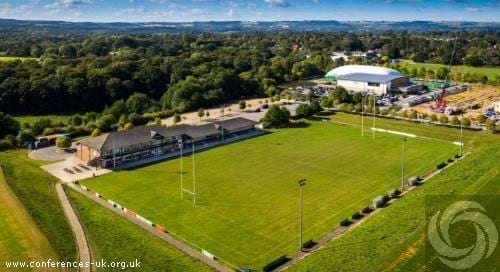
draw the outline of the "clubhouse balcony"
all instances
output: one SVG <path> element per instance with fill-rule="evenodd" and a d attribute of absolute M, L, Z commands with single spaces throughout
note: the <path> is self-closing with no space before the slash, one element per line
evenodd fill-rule
<path fill-rule="evenodd" d="M 223 120 L 214 120 L 193 125 L 180 125 L 169 127 L 155 125 L 135 127 L 129 130 L 103 134 L 99 136 L 82 140 L 77 143 L 77 150 L 76 154 L 77 158 L 86 164 L 92 166 L 106 168 L 121 168 L 134 162 L 133 165 L 137 165 L 153 161 L 180 154 L 181 150 L 190 150 L 193 145 L 198 149 L 210 147 L 240 138 L 246 135 L 254 135 L 256 131 L 255 126 L 257 122 L 240 117 Z"/>

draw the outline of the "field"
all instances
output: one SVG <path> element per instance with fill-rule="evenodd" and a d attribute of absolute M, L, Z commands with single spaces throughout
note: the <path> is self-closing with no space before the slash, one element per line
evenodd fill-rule
<path fill-rule="evenodd" d="M 33 124 L 41 118 L 45 118 L 50 119 L 53 123 L 57 123 L 62 122 L 66 123 L 68 120 L 72 115 L 73 114 L 54 114 L 50 115 L 14 115 L 13 117 L 21 124 L 27 123 L 31 125 L 32 124 Z"/>
<path fill-rule="evenodd" d="M 26 150 L 12 150 L 10 151 L 0 152 L 0 163 L 7 182 L 10 187 L 28 211 L 38 227 L 47 238 L 58 257 L 58 259 L 71 261 L 76 260 L 77 253 L 72 230 L 67 222 L 62 209 L 57 198 L 54 186 L 55 178 L 43 171 L 40 166 L 46 162 L 40 161 L 35 161 L 28 158 Z"/>
<path fill-rule="evenodd" d="M 362 139 L 359 127 L 331 122 L 308 121 L 312 124 L 306 128 L 282 129 L 266 135 L 202 152 L 196 155 L 196 180 L 197 204 L 193 206 L 190 195 L 186 194 L 184 200 L 180 199 L 179 159 L 172 160 L 132 170 L 117 172 L 88 180 L 81 183 L 109 198 L 133 210 L 222 259 L 239 267 L 259 268 L 283 254 L 293 254 L 298 248 L 298 218 L 299 190 L 297 182 L 300 178 L 307 178 L 307 184 L 304 190 L 304 241 L 311 239 L 316 240 L 338 226 L 339 221 L 371 203 L 372 198 L 400 185 L 401 143 L 400 136 L 378 133 L 376 139 L 372 140 L 368 131 Z M 458 152 L 458 147 L 450 143 L 432 139 L 410 138 L 407 143 L 407 176 L 420 175 L 434 169 L 438 163 L 451 157 Z M 186 189 L 191 189 L 191 158 L 187 156 L 184 160 L 184 182 Z M 398 131 L 398 121 L 385 121 L 393 124 Z M 335 121 L 338 116 L 349 116 L 340 114 L 332 117 Z"/>
<path fill-rule="evenodd" d="M 57 256 L 46 238 L 41 232 L 26 209 L 9 188 L 0 167 L 0 266 L 3 267 L 5 261 L 25 261 L 55 259 Z"/>
<path fill-rule="evenodd" d="M 424 231 L 425 198 L 430 197 L 433 201 L 427 207 L 434 210 L 448 203 L 442 198 L 432 196 L 441 195 L 450 195 L 452 200 L 454 195 L 500 195 L 500 166 L 498 162 L 500 151 L 499 136 L 486 132 L 478 132 L 464 131 L 467 149 L 471 153 L 456 165 L 431 179 L 424 185 L 375 215 L 363 224 L 335 240 L 317 252 L 300 261 L 289 269 L 289 271 L 352 271 L 424 271 L 423 265 L 427 265 L 424 259 L 423 245 L 425 240 Z M 396 122 L 384 118 L 377 121 L 379 126 L 388 129 L 399 129 L 421 135 L 438 138 L 444 140 L 454 140 L 457 134 L 457 129 L 416 124 L 402 121 Z M 356 115 L 339 114 L 334 117 L 335 121 L 356 124 L 360 121 Z"/>
<path fill-rule="evenodd" d="M 94 260 L 119 261 L 132 262 L 136 259 L 141 262 L 140 271 L 148 271 L 152 272 L 161 271 L 191 271 L 195 272 L 208 271 L 212 271 L 209 267 L 185 254 L 156 237 L 123 218 L 122 218 L 111 211 L 95 203 L 79 193 L 72 190 L 68 190 L 70 199 L 78 214 L 80 219 L 84 225 L 92 250 Z M 122 271 L 120 268 L 113 271 Z"/>
<path fill-rule="evenodd" d="M 455 73 L 459 72 L 463 75 L 465 73 L 473 74 L 476 73 L 480 75 L 486 75 L 490 81 L 496 77 L 500 77 L 500 67 L 477 67 L 462 65 L 451 66 L 451 73 Z M 402 67 L 406 67 L 410 68 L 414 67 L 418 69 L 424 67 L 427 69 L 431 69 L 435 71 L 442 67 L 446 68 L 449 66 L 444 64 L 426 63 L 416 63 L 408 61 L 400 63 Z"/>
<path fill-rule="evenodd" d="M 18 60 L 24 61 L 27 60 L 37 60 L 38 58 L 21 57 L 2 56 L 0 54 L 0 62 L 6 62 Z"/>

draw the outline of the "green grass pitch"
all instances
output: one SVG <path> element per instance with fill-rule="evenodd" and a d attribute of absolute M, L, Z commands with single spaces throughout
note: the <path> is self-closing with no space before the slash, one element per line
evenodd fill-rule
<path fill-rule="evenodd" d="M 297 182 L 300 178 L 307 178 L 307 184 L 304 190 L 304 241 L 311 239 L 317 240 L 339 225 L 339 221 L 371 203 L 374 197 L 400 185 L 402 144 L 399 136 L 378 132 L 374 141 L 368 131 L 362 139 L 359 127 L 328 122 L 310 121 L 310 127 L 275 130 L 269 134 L 201 152 L 196 155 L 196 179 L 197 205 L 193 205 L 189 194 L 184 194 L 184 200 L 180 200 L 180 189 L 179 158 L 136 169 L 116 172 L 81 182 L 103 195 L 133 210 L 222 259 L 241 268 L 259 268 L 283 254 L 293 254 L 298 248 L 298 224 L 299 190 Z M 418 138 L 409 138 L 407 143 L 406 162 L 407 177 L 423 174 L 433 169 L 438 163 L 451 157 L 458 152 L 458 147 L 448 142 Z M 184 182 L 186 189 L 191 190 L 192 173 L 191 157 L 184 157 Z"/>

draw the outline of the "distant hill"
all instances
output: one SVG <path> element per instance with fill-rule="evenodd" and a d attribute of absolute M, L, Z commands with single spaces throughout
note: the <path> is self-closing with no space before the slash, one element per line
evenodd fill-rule
<path fill-rule="evenodd" d="M 107 23 L 85 22 L 45 21 L 30 21 L 7 19 L 0 19 L 0 31 L 29 32 L 38 31 L 43 32 L 80 32 L 84 31 L 102 33 L 167 33 L 193 31 L 196 32 L 235 32 L 258 31 L 280 31 L 284 30 L 299 31 L 373 31 L 398 30 L 421 31 L 478 30 L 491 30 L 496 31 L 500 30 L 500 22 L 480 22 L 446 21 L 435 22 L 431 21 L 402 21 L 398 22 L 378 21 L 337 21 L 333 20 L 325 21 L 282 21 L 262 22 L 228 21 L 217 22 L 213 21 L 203 22 L 188 22 L 184 23 L 174 22 L 147 22 L 131 23 L 117 22 Z"/>

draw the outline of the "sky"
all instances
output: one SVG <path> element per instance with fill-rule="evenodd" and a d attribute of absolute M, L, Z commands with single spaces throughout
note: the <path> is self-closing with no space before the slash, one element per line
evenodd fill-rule
<path fill-rule="evenodd" d="M 324 0 L 0 0 L 0 18 L 9 19 L 34 20 L 50 20 L 108 22 L 180 22 L 203 21 L 267 21 L 290 20 L 328 20 L 351 21 L 364 20 L 379 21 L 383 20 L 388 21 L 428 20 L 435 21 L 477 21 L 500 22 L 500 0 Z"/>

